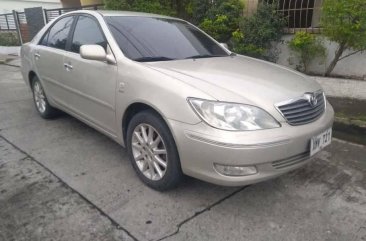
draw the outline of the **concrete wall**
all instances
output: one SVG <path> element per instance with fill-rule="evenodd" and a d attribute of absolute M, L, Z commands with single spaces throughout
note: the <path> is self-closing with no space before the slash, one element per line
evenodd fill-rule
<path fill-rule="evenodd" d="M 337 76 L 353 77 L 362 78 L 366 80 L 366 53 L 359 53 L 344 59 L 339 62 L 331 74 Z M 327 49 L 328 54 L 326 59 L 315 59 L 311 64 L 309 68 L 309 72 L 320 75 L 324 73 L 326 68 L 334 56 L 335 51 L 337 48 L 337 44 L 324 39 L 324 45 Z M 294 36 L 292 35 L 285 35 L 282 39 L 284 43 L 280 43 L 277 47 L 279 48 L 280 52 L 279 58 L 277 62 L 278 63 L 295 69 L 298 64 L 298 60 L 293 53 L 290 52 L 287 42 Z M 344 55 L 348 53 L 347 51 Z"/>
<path fill-rule="evenodd" d="M 258 5 L 258 0 L 244 0 L 243 2 L 245 7 L 244 8 L 244 15 L 246 16 L 250 16 L 254 13 L 256 12 Z"/>
<path fill-rule="evenodd" d="M 104 2 L 101 0 L 61 0 L 62 6 L 66 8 L 73 7 L 78 7 L 82 6 L 98 4 L 102 4 Z"/>
<path fill-rule="evenodd" d="M 60 0 L 0 0 L 0 14 L 3 13 L 11 13 L 13 9 L 14 10 L 20 11 L 24 11 L 24 8 L 40 7 L 47 8 L 57 8 L 62 7 Z"/>
<path fill-rule="evenodd" d="M 62 6 L 62 7 L 66 8 L 79 7 L 81 6 L 80 0 L 61 0 Z"/>
<path fill-rule="evenodd" d="M 79 0 L 81 1 L 81 5 L 83 6 L 88 5 L 101 4 L 104 2 L 101 0 Z"/>

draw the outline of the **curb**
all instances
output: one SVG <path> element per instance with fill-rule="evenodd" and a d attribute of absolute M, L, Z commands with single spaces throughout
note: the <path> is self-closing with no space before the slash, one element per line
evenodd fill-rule
<path fill-rule="evenodd" d="M 7 63 L 2 64 L 5 65 L 7 65 L 8 66 L 20 68 L 20 66 L 18 65 L 11 64 Z M 1 65 L 1 61 L 0 63 Z"/>
<path fill-rule="evenodd" d="M 355 119 L 351 119 L 339 117 L 335 117 L 335 122 L 344 124 L 351 125 L 355 126 L 361 129 L 365 129 L 366 131 L 366 122 L 361 120 Z"/>
<path fill-rule="evenodd" d="M 346 141 L 363 145 L 366 145 L 366 121 L 348 119 L 346 118 L 335 117 L 335 120 L 333 125 L 334 135 L 334 136 L 338 138 Z"/>
<path fill-rule="evenodd" d="M 16 67 L 20 68 L 20 65 L 18 65 L 10 63 L 8 62 L 10 62 L 14 59 L 0 59 L 0 65 L 5 65 L 9 66 Z"/>
<path fill-rule="evenodd" d="M 11 60 L 7 59 L 0 59 L 0 64 L 8 64 L 6 63 Z"/>

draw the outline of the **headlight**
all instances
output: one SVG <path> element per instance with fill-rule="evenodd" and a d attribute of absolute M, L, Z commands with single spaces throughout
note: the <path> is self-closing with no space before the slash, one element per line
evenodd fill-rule
<path fill-rule="evenodd" d="M 208 124 L 213 127 L 220 129 L 234 131 L 245 131 L 254 130 L 275 128 L 280 127 L 280 124 L 269 114 L 265 111 L 257 107 L 248 105 L 224 102 L 204 100 L 192 98 L 188 98 L 189 102 L 197 114 Z"/>

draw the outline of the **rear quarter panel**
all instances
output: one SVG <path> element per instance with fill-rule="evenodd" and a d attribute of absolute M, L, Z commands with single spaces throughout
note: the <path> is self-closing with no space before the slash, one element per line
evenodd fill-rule
<path fill-rule="evenodd" d="M 29 76 L 30 71 L 35 71 L 34 66 L 32 55 L 33 52 L 32 43 L 27 43 L 22 45 L 20 53 L 21 62 L 21 66 L 20 68 L 23 79 L 27 85 L 29 87 L 30 87 Z"/>

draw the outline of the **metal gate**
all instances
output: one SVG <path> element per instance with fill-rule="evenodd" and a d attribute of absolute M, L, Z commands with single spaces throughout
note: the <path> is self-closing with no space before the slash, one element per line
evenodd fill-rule
<path fill-rule="evenodd" d="M 25 12 L 14 11 L 11 13 L 4 14 L 0 14 L 0 32 L 6 31 L 7 32 L 12 32 L 16 33 L 19 41 L 20 45 L 26 42 L 29 42 L 33 37 L 44 25 L 46 23 L 65 13 L 76 10 L 84 9 L 85 10 L 96 10 L 103 9 L 104 4 L 98 4 L 94 5 L 89 5 L 77 7 L 69 8 L 45 9 L 37 8 L 33 8 L 25 9 Z M 28 25 L 27 19 L 32 22 Z"/>
<path fill-rule="evenodd" d="M 14 15 L 11 13 L 7 13 L 9 14 L 0 14 L 0 31 L 15 31 L 16 29 L 16 27 L 14 19 Z"/>
<path fill-rule="evenodd" d="M 3 32 L 11 33 L 12 34 L 16 35 L 19 43 L 20 45 L 19 38 L 18 30 L 17 28 L 16 15 L 13 14 L 15 13 L 8 13 L 6 14 L 0 14 L 0 33 Z"/>

